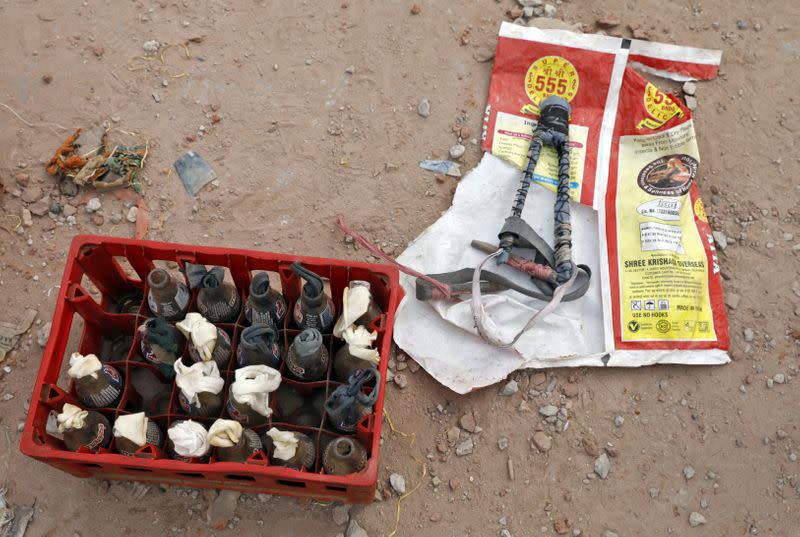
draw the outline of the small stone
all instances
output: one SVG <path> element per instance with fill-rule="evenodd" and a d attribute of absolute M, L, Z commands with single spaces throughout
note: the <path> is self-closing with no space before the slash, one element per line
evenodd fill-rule
<path fill-rule="evenodd" d="M 779 429 L 776 431 L 776 435 L 778 439 L 784 439 L 788 437 L 788 433 L 785 431 L 781 429 Z"/>
<path fill-rule="evenodd" d="M 791 462 L 795 462 L 798 460 L 798 456 L 795 452 L 791 452 L 788 456 L 788 457 Z"/>
<path fill-rule="evenodd" d="M 59 203 L 53 203 L 50 204 L 48 208 L 48 212 L 52 214 L 57 215 L 61 213 L 63 208 Z"/>
<path fill-rule="evenodd" d="M 659 495 L 660 491 L 658 488 L 653 487 L 648 490 L 649 494 L 652 499 L 656 499 Z"/>
<path fill-rule="evenodd" d="M 416 373 L 420 368 L 419 364 L 414 360 L 408 360 L 408 368 L 411 372 L 412 373 Z"/>
<path fill-rule="evenodd" d="M 745 20 L 737 20 L 736 25 L 739 30 L 747 30 L 749 25 L 747 21 Z"/>
<path fill-rule="evenodd" d="M 500 533 L 500 537 L 514 537 L 512 533 L 507 529 L 503 529 Z"/>
<path fill-rule="evenodd" d="M 460 443 L 456 448 L 456 456 L 464 456 L 473 453 L 474 445 L 472 438 L 468 438 L 468 439 Z"/>
<path fill-rule="evenodd" d="M 533 442 L 537 449 L 542 452 L 546 452 L 550 450 L 552 446 L 552 439 L 546 434 L 542 431 L 536 431 L 533 436 Z"/>
<path fill-rule="evenodd" d="M 774 380 L 772 378 L 768 378 L 766 381 L 766 385 L 769 389 L 773 388 L 774 384 Z"/>
<path fill-rule="evenodd" d="M 349 520 L 351 506 L 346 504 L 342 505 L 337 505 L 333 507 L 332 512 L 332 517 L 334 522 L 337 526 L 341 526 L 347 523 Z"/>
<path fill-rule="evenodd" d="M 28 209 L 23 207 L 21 210 L 21 215 L 22 225 L 25 227 L 32 227 L 33 223 L 31 211 Z"/>
<path fill-rule="evenodd" d="M 207 522 L 213 529 L 222 530 L 226 527 L 233 517 L 241 494 L 239 491 L 221 490 L 217 496 L 212 500 L 207 511 Z"/>
<path fill-rule="evenodd" d="M 542 416 L 549 417 L 555 416 L 558 412 L 559 408 L 554 405 L 544 405 L 539 408 L 539 412 Z"/>
<path fill-rule="evenodd" d="M 577 396 L 579 392 L 578 384 L 569 382 L 565 384 L 562 388 L 564 395 L 569 398 L 573 398 Z"/>
<path fill-rule="evenodd" d="M 543 0 L 517 0 L 520 6 L 525 7 L 539 7 L 543 5 Z"/>
<path fill-rule="evenodd" d="M 608 530 L 604 532 L 603 537 L 619 537 L 617 533 L 609 530 Z"/>
<path fill-rule="evenodd" d="M 122 220 L 122 214 L 118 212 L 116 212 L 111 215 L 110 219 L 113 224 L 119 224 Z"/>
<path fill-rule="evenodd" d="M 506 437 L 501 437 L 500 439 L 499 437 L 497 444 L 498 448 L 502 451 L 506 450 L 509 446 L 510 443 L 508 438 Z"/>
<path fill-rule="evenodd" d="M 49 211 L 51 203 L 48 196 L 46 196 L 33 203 L 28 206 L 29 211 L 34 215 L 38 216 L 42 216 L 46 215 Z"/>
<path fill-rule="evenodd" d="M 697 512 L 691 512 L 688 520 L 691 527 L 695 527 L 706 524 L 707 521 L 703 515 Z"/>
<path fill-rule="evenodd" d="M 22 192 L 21 197 L 22 201 L 28 203 L 32 203 L 42 198 L 43 194 L 42 189 L 38 186 L 34 185 L 27 188 Z"/>
<path fill-rule="evenodd" d="M 168 87 L 169 85 L 169 81 L 166 79 L 162 79 L 161 83 L 162 87 Z"/>
<path fill-rule="evenodd" d="M 274 64 L 273 67 L 273 71 L 277 71 L 279 70 L 279 66 L 278 64 Z"/>
<path fill-rule="evenodd" d="M 112 115 L 111 118 L 110 118 L 113 123 L 118 123 L 121 121 L 121 117 L 118 115 Z"/>
<path fill-rule="evenodd" d="M 700 507 L 703 509 L 707 509 L 709 504 L 708 500 L 704 498 L 700 500 Z"/>
<path fill-rule="evenodd" d="M 96 214 L 92 216 L 92 222 L 98 227 L 103 225 L 104 221 L 104 217 L 100 214 Z"/>
<path fill-rule="evenodd" d="M 754 339 L 754 332 L 752 329 L 748 328 L 744 328 L 743 331 L 743 335 L 745 342 L 752 342 Z"/>
<path fill-rule="evenodd" d="M 464 145 L 456 144 L 450 148 L 449 152 L 451 159 L 457 159 L 461 158 L 464 154 L 466 149 Z"/>
<path fill-rule="evenodd" d="M 597 26 L 604 29 L 608 29 L 613 28 L 621 24 L 621 19 L 614 15 L 605 15 L 597 18 L 595 22 Z"/>
<path fill-rule="evenodd" d="M 351 75 L 355 74 L 356 70 L 355 66 L 351 66 L 353 65 L 349 66 L 345 69 L 345 73 Z"/>
<path fill-rule="evenodd" d="M 394 382 L 400 389 L 404 389 L 408 386 L 408 381 L 406 375 L 402 373 L 397 373 L 394 377 Z"/>
<path fill-rule="evenodd" d="M 30 175 L 24 172 L 17 172 L 14 174 L 15 180 L 20 187 L 25 188 L 29 185 Z"/>
<path fill-rule="evenodd" d="M 101 209 L 101 203 L 99 198 L 95 197 L 88 200 L 86 204 L 86 212 L 93 213 Z"/>
<path fill-rule="evenodd" d="M 305 65 L 312 65 L 313 61 L 313 59 L 311 58 L 309 58 L 305 60 Z"/>
<path fill-rule="evenodd" d="M 501 390 L 500 389 L 499 395 L 504 396 L 511 396 L 519 391 L 518 383 L 514 380 L 510 380 L 509 382 L 505 384 Z"/>
<path fill-rule="evenodd" d="M 417 15 L 420 14 L 422 9 L 420 5 L 416 3 L 413 3 L 410 9 L 410 13 L 413 15 Z"/>
<path fill-rule="evenodd" d="M 159 51 L 160 45 L 159 41 L 154 40 L 150 40 L 143 43 L 143 50 L 147 53 L 155 53 Z"/>
<path fill-rule="evenodd" d="M 545 4 L 543 13 L 544 17 L 549 18 L 553 18 L 555 17 L 557 12 L 557 8 L 554 6 L 550 4 Z"/>
<path fill-rule="evenodd" d="M 775 384 L 784 384 L 785 382 L 785 375 L 782 373 L 777 373 L 773 376 L 773 380 Z"/>
<path fill-rule="evenodd" d="M 389 481 L 391 486 L 394 491 L 401 495 L 406 494 L 406 483 L 404 477 L 396 473 L 390 474 Z"/>
<path fill-rule="evenodd" d="M 154 92 L 151 94 L 153 99 L 156 103 L 160 103 L 161 101 L 161 97 L 159 93 L 158 92 Z"/>
<path fill-rule="evenodd" d="M 37 344 L 43 349 L 47 344 L 52 326 L 52 322 L 47 322 L 37 330 Z"/>
<path fill-rule="evenodd" d="M 460 419 L 460 424 L 463 429 L 469 432 L 474 432 L 477 425 L 474 417 L 473 413 L 469 413 L 464 415 Z"/>
<path fill-rule="evenodd" d="M 614 423 L 616 427 L 621 427 L 624 423 L 625 419 L 622 415 L 618 415 L 614 417 Z"/>
<path fill-rule="evenodd" d="M 692 466 L 688 465 L 683 468 L 683 474 L 686 480 L 688 480 L 692 479 L 695 475 L 695 470 Z"/>
<path fill-rule="evenodd" d="M 585 437 L 580 441 L 583 447 L 586 454 L 592 457 L 597 457 L 599 454 L 599 449 L 596 442 L 592 438 Z"/>
<path fill-rule="evenodd" d="M 420 116 L 426 118 L 430 116 L 430 102 L 426 97 L 420 100 L 417 106 L 417 111 Z"/>
<path fill-rule="evenodd" d="M 739 305 L 741 301 L 741 295 L 734 293 L 729 293 L 725 295 L 724 303 L 731 309 L 735 311 Z"/>
<path fill-rule="evenodd" d="M 605 454 L 606 453 L 610 458 L 615 458 L 619 456 L 619 450 L 617 447 L 613 446 L 608 446 L 608 445 L 604 447 Z"/>
<path fill-rule="evenodd" d="M 523 8 L 522 12 L 522 16 L 525 18 L 529 18 L 533 17 L 534 13 L 534 7 L 532 6 L 527 6 Z"/>
<path fill-rule="evenodd" d="M 367 532 L 362 528 L 360 526 L 355 519 L 351 518 L 350 523 L 345 534 L 345 537 L 368 537 Z"/>
<path fill-rule="evenodd" d="M 53 75 L 48 73 L 42 76 L 42 82 L 49 85 L 53 80 Z"/>
<path fill-rule="evenodd" d="M 603 453 L 595 460 L 594 465 L 594 472 L 602 479 L 606 479 L 609 473 L 611 467 L 611 463 L 609 458 L 607 454 Z"/>
<path fill-rule="evenodd" d="M 65 217 L 67 217 L 74 216 L 77 212 L 77 208 L 72 205 L 68 204 L 67 204 L 63 206 L 63 213 Z"/>
<path fill-rule="evenodd" d="M 453 444 L 459 440 L 461 432 L 461 429 L 455 426 L 449 428 L 446 433 L 447 439 L 449 443 Z"/>
<path fill-rule="evenodd" d="M 696 93 L 697 85 L 695 82 L 691 81 L 686 81 L 683 85 L 682 89 L 685 95 L 694 96 Z"/>
<path fill-rule="evenodd" d="M 432 522 L 438 522 L 442 520 L 442 513 L 440 512 L 434 512 L 430 514 L 429 520 Z"/>

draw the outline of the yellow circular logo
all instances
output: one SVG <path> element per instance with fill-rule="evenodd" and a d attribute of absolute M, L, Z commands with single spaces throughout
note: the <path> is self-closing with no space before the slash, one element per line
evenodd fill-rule
<path fill-rule="evenodd" d="M 574 98 L 578 91 L 579 85 L 579 78 L 577 70 L 568 60 L 558 56 L 545 56 L 534 61 L 528 69 L 525 79 L 525 92 L 532 102 L 537 112 L 539 103 L 548 96 L 556 95 L 570 101 Z"/>
<path fill-rule="evenodd" d="M 703 201 L 698 197 L 694 204 L 694 211 L 698 219 L 707 224 L 708 220 L 704 208 Z"/>
<path fill-rule="evenodd" d="M 662 124 L 666 122 L 676 115 L 683 116 L 683 111 L 673 100 L 669 95 L 661 91 L 649 82 L 646 86 L 644 94 L 644 104 L 648 114 L 660 124 Z"/>

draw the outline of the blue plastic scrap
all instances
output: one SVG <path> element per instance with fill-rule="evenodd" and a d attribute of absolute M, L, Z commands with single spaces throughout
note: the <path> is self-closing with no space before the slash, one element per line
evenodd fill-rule
<path fill-rule="evenodd" d="M 176 170 L 187 191 L 191 196 L 195 196 L 205 185 L 217 178 L 216 174 L 199 154 L 192 150 L 181 156 L 173 165 Z"/>
<path fill-rule="evenodd" d="M 449 176 L 456 177 L 461 177 L 461 171 L 458 163 L 448 160 L 422 160 L 419 164 L 420 168 L 436 173 L 443 173 Z"/>

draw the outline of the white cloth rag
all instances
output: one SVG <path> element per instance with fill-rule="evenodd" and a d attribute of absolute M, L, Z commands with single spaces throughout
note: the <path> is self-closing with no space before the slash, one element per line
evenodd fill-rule
<path fill-rule="evenodd" d="M 58 431 L 62 433 L 69 429 L 80 429 L 84 427 L 86 417 L 88 416 L 88 411 L 84 410 L 79 407 L 65 402 L 61 413 L 57 415 Z"/>
<path fill-rule="evenodd" d="M 209 448 L 208 439 L 208 432 L 200 423 L 189 420 L 175 423 L 168 431 L 168 435 L 173 444 L 175 453 L 182 457 L 193 458 L 204 457 L 208 452 Z"/>
<path fill-rule="evenodd" d="M 97 378 L 97 373 L 102 368 L 102 364 L 96 355 L 94 354 L 83 355 L 77 352 L 75 352 L 70 356 L 68 374 L 72 379 L 77 379 L 92 375 L 93 378 Z"/>
<path fill-rule="evenodd" d="M 147 441 L 147 435 L 148 419 L 143 411 L 135 414 L 123 415 L 116 418 L 114 425 L 114 437 L 119 438 L 125 438 L 140 447 L 144 446 Z"/>
<path fill-rule="evenodd" d="M 372 298 L 370 290 L 366 285 L 351 285 L 343 290 L 343 301 L 342 312 L 333 329 L 333 334 L 335 337 L 342 338 L 342 334 L 348 327 L 352 325 L 363 315 L 367 312 Z"/>
<path fill-rule="evenodd" d="M 289 460 L 294 457 L 297 449 L 298 441 L 293 432 L 289 431 L 282 431 L 272 427 L 267 433 L 273 441 L 273 448 L 274 446 L 273 456 L 278 459 L 283 460 Z"/>
<path fill-rule="evenodd" d="M 236 369 L 235 374 L 235 380 L 231 387 L 232 396 L 237 403 L 250 406 L 254 411 L 263 416 L 268 417 L 273 413 L 269 405 L 269 393 L 274 392 L 279 386 L 282 379 L 281 374 L 277 370 L 265 365 L 252 365 Z"/>
<path fill-rule="evenodd" d="M 185 320 L 176 323 L 176 327 L 188 338 L 190 338 L 193 345 L 203 361 L 208 361 L 212 360 L 212 355 L 215 348 L 217 336 L 217 328 L 200 314 L 195 312 L 191 312 L 186 314 Z"/>
<path fill-rule="evenodd" d="M 375 349 L 371 348 L 378 335 L 376 331 L 371 332 L 362 326 L 351 325 L 345 329 L 342 335 L 343 339 L 348 343 L 348 350 L 351 355 L 358 358 L 369 361 L 377 366 L 380 362 L 380 353 Z"/>
<path fill-rule="evenodd" d="M 177 359 L 173 366 L 176 373 L 176 384 L 190 403 L 199 407 L 200 403 L 197 394 L 204 392 L 209 392 L 215 394 L 219 394 L 223 387 L 225 381 L 221 377 L 216 362 L 197 362 L 190 366 L 185 366 L 181 359 Z"/>
<path fill-rule="evenodd" d="M 209 445 L 217 447 L 233 447 L 240 441 L 243 430 L 243 426 L 237 421 L 225 419 L 217 419 L 210 427 L 208 433 L 208 441 Z"/>

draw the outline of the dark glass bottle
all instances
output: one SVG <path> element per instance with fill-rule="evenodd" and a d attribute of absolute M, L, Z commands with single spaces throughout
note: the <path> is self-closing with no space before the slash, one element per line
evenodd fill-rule
<path fill-rule="evenodd" d="M 344 433 L 352 434 L 355 430 L 359 421 L 371 412 L 376 401 L 380 384 L 380 373 L 374 368 L 356 370 L 348 380 L 348 384 L 338 386 L 332 393 L 325 403 L 325 410 L 328 416 L 330 424 L 334 429 Z M 366 385 L 374 382 L 374 386 L 369 394 L 364 393 L 363 389 Z"/>
<path fill-rule="evenodd" d="M 282 360 L 282 351 L 277 332 L 272 325 L 264 324 L 254 324 L 242 330 L 237 351 L 237 363 L 238 367 L 253 365 L 266 365 L 272 368 L 278 369 Z"/>
<path fill-rule="evenodd" d="M 160 427 L 153 421 L 148 419 L 144 413 L 134 414 L 119 416 L 114 423 L 115 448 L 118 453 L 129 456 L 133 456 L 137 450 L 148 444 L 160 448 L 164 438 Z M 143 437 L 139 438 L 139 434 L 127 435 L 131 432 L 141 433 L 142 428 L 144 432 Z"/>
<path fill-rule="evenodd" d="M 134 392 L 139 395 L 141 402 L 141 409 L 148 416 L 163 415 L 168 413 L 172 388 L 172 383 L 165 383 L 154 373 L 145 367 L 131 368 L 129 380 Z M 173 368 L 170 378 L 174 377 L 175 373 Z"/>
<path fill-rule="evenodd" d="M 202 424 L 191 420 L 180 420 L 173 423 L 168 429 L 167 434 L 166 451 L 171 458 L 184 462 L 189 462 L 193 460 L 200 462 L 206 462 L 208 458 L 209 447 L 208 440 L 208 432 Z"/>
<path fill-rule="evenodd" d="M 281 375 L 277 370 L 264 365 L 254 365 L 240 368 L 235 371 L 235 380 L 230 386 L 226 410 L 229 416 L 240 423 L 252 427 L 266 424 L 273 411 L 270 405 L 270 394 L 279 388 L 281 381 Z"/>
<path fill-rule="evenodd" d="M 345 437 L 339 437 L 328 444 L 323 454 L 323 466 L 327 474 L 334 475 L 347 475 L 360 471 L 366 466 L 367 458 L 367 454 L 365 449 L 358 440 Z"/>
<path fill-rule="evenodd" d="M 189 312 L 184 319 L 175 326 L 185 335 L 188 341 L 187 345 L 189 357 L 193 362 L 210 361 L 215 362 L 220 370 L 227 370 L 230 360 L 232 347 L 230 335 L 222 329 L 212 324 L 196 312 Z"/>
<path fill-rule="evenodd" d="M 322 332 L 329 332 L 335 321 L 335 307 L 331 298 L 325 294 L 323 280 L 316 274 L 305 268 L 297 262 L 290 265 L 293 272 L 305 280 L 300 297 L 295 304 L 293 313 L 295 323 L 300 329 L 315 328 Z"/>
<path fill-rule="evenodd" d="M 359 369 L 368 369 L 376 366 L 373 361 L 357 357 L 350 352 L 350 345 L 346 344 L 335 353 L 333 361 L 333 375 L 335 379 L 343 382 L 347 381 L 354 372 Z"/>
<path fill-rule="evenodd" d="M 148 290 L 147 300 L 150 311 L 157 316 L 172 321 L 183 319 L 188 309 L 191 296 L 188 288 L 183 282 L 175 280 L 165 269 L 153 269 L 147 276 Z"/>
<path fill-rule="evenodd" d="M 181 358 L 175 362 L 176 379 L 175 383 L 179 390 L 178 395 L 178 401 L 180 406 L 187 415 L 201 417 L 214 417 L 219 416 L 223 404 L 222 389 L 224 385 L 224 381 L 221 377 L 215 362 L 198 362 L 189 367 L 184 366 Z"/>
<path fill-rule="evenodd" d="M 78 353 L 73 353 L 70 359 L 70 367 L 67 374 L 73 379 L 77 397 L 83 406 L 93 408 L 104 408 L 114 407 L 120 399 L 124 386 L 123 377 L 117 369 L 107 364 L 102 364 L 96 356 L 92 354 L 84 356 Z"/>
<path fill-rule="evenodd" d="M 261 438 L 251 429 L 244 429 L 237 421 L 218 419 L 211 426 L 209 430 L 209 445 L 216 448 L 215 453 L 216 459 L 226 462 L 244 462 L 255 452 L 263 449 Z"/>
<path fill-rule="evenodd" d="M 241 307 L 241 298 L 235 286 L 228 282 L 223 282 L 225 273 L 223 267 L 213 267 L 207 271 L 205 266 L 186 263 L 186 270 L 187 278 L 192 289 L 199 289 L 197 297 L 197 307 L 200 314 L 212 323 L 228 323 L 235 322 L 238 317 Z"/>
<path fill-rule="evenodd" d="M 63 442 L 68 450 L 76 452 L 84 447 L 93 453 L 109 446 L 112 436 L 112 431 L 110 423 L 107 418 L 98 412 L 83 410 L 76 406 L 66 403 L 57 418 L 59 431 L 63 436 Z"/>
<path fill-rule="evenodd" d="M 366 287 L 370 292 L 370 302 L 367 311 L 355 321 L 355 324 L 369 328 L 371 322 L 381 315 L 383 313 L 371 293 L 371 285 L 368 281 L 360 280 L 353 280 L 349 282 L 348 287 L 352 289 L 359 286 Z"/>
<path fill-rule="evenodd" d="M 307 328 L 296 336 L 289 349 L 285 360 L 288 371 L 297 378 L 304 381 L 314 381 L 325 377 L 328 368 L 329 354 L 323 343 L 322 334 L 315 328 Z"/>
<path fill-rule="evenodd" d="M 280 431 L 274 427 L 265 433 L 262 439 L 262 443 L 266 450 L 271 464 L 277 466 L 282 466 L 292 468 L 298 470 L 304 469 L 308 471 L 313 471 L 316 455 L 316 447 L 314 441 L 308 436 L 302 433 L 294 431 Z M 285 458 L 280 447 L 281 442 L 280 439 L 286 432 L 291 433 L 296 441 L 294 453 L 291 457 Z"/>
<path fill-rule="evenodd" d="M 253 278 L 250 286 L 249 295 L 245 303 L 245 317 L 248 322 L 252 324 L 272 324 L 277 327 L 282 327 L 287 311 L 287 306 L 286 301 L 282 294 L 271 288 L 269 276 L 268 272 L 258 272 Z"/>
<path fill-rule="evenodd" d="M 155 317 L 149 319 L 139 327 L 141 354 L 145 360 L 158 366 L 161 373 L 167 378 L 172 378 L 174 374 L 173 364 L 181 356 L 186 342 L 184 335 L 177 329 L 162 318 Z"/>

